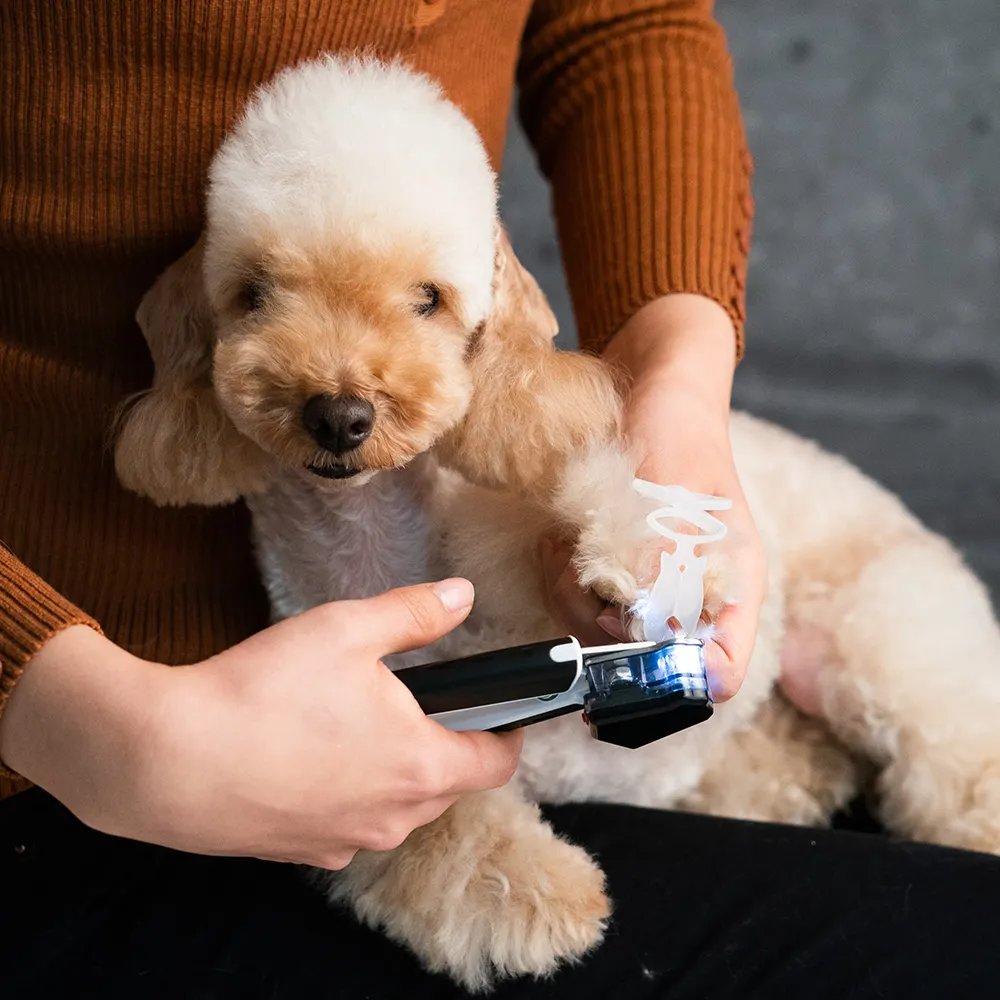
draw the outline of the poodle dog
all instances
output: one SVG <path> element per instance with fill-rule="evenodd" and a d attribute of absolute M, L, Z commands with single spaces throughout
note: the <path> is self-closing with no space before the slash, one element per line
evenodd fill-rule
<path fill-rule="evenodd" d="M 327 57 L 284 72 L 259 90 L 211 163 L 205 235 L 147 292 L 137 316 L 156 365 L 154 386 L 129 409 L 117 441 L 116 466 L 123 484 L 161 504 L 223 504 L 245 496 L 252 511 L 256 549 L 276 619 L 322 603 L 450 575 L 465 575 L 477 585 L 477 603 L 468 622 L 433 647 L 400 658 L 408 664 L 560 635 L 543 601 L 538 538 L 555 530 L 573 543 L 580 581 L 626 609 L 644 594 L 665 542 L 645 525 L 652 504 L 632 489 L 633 465 L 620 432 L 621 395 L 613 372 L 596 358 L 554 350 L 555 322 L 538 287 L 519 265 L 498 223 L 495 178 L 474 127 L 431 81 L 397 63 Z M 598 800 L 806 824 L 822 824 L 871 777 L 887 827 L 902 836 L 1000 853 L 1000 635 L 985 589 L 946 542 L 927 531 L 895 498 L 847 463 L 776 427 L 737 413 L 730 428 L 740 475 L 769 556 L 770 586 L 745 687 L 707 723 L 635 751 L 597 743 L 576 715 L 529 728 L 519 771 L 507 788 L 467 796 L 392 851 L 360 853 L 343 872 L 318 876 L 329 895 L 473 991 L 499 976 L 546 973 L 599 945 L 612 909 L 602 873 L 590 855 L 552 832 L 535 803 Z M 710 620 L 733 596 L 724 553 L 709 552 L 705 613 Z M 817 714 L 802 715 L 781 693 L 781 672 L 806 682 Z M 937 622 L 957 623 L 942 642 Z"/>

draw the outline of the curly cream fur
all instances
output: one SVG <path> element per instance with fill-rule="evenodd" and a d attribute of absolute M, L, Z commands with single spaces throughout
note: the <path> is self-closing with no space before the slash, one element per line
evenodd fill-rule
<path fill-rule="evenodd" d="M 141 303 L 136 317 L 149 346 L 156 370 L 152 390 L 126 402 L 117 420 L 116 471 L 124 486 L 163 505 L 227 504 L 262 487 L 268 462 L 265 454 L 239 432 L 218 404 L 211 379 L 214 325 L 200 288 L 203 242 L 199 243 L 160 277 Z"/>
<path fill-rule="evenodd" d="M 141 305 L 138 316 L 158 369 L 153 389 L 126 418 L 116 460 L 123 483 L 162 502 L 218 503 L 249 493 L 259 560 L 278 618 L 327 601 L 451 574 L 467 575 L 478 589 L 470 621 L 435 646 L 402 658 L 414 662 L 557 635 L 543 598 L 538 540 L 553 530 L 574 541 L 580 580 L 626 608 L 649 586 L 661 543 L 644 525 L 648 504 L 631 489 L 633 465 L 618 433 L 621 405 L 614 376 L 599 360 L 553 351 L 554 320 L 533 280 L 520 267 L 495 219 L 494 180 L 475 134 L 432 84 L 394 64 L 326 59 L 283 75 L 257 97 L 213 164 L 205 263 L 200 248 L 166 272 Z M 731 422 L 732 450 L 769 558 L 770 583 L 746 683 L 710 722 L 633 752 L 597 743 L 574 715 L 530 728 L 515 784 L 464 798 L 394 851 L 362 854 L 340 875 L 319 877 L 332 896 L 470 989 L 486 989 L 495 976 L 547 973 L 598 945 L 611 907 L 600 869 L 585 852 L 552 834 L 533 802 L 591 799 L 802 823 L 822 823 L 875 773 L 883 818 L 900 835 L 1000 853 L 1000 632 L 985 591 L 949 545 L 922 526 L 896 498 L 844 461 L 781 429 L 738 413 Z M 313 393 L 347 391 L 370 398 L 377 414 L 373 437 L 345 459 L 360 475 L 341 483 L 315 477 L 309 468 L 327 461 L 302 428 L 301 407 Z M 723 549 L 709 551 L 707 612 L 740 598 Z M 414 289 L 427 281 L 441 287 L 441 309 L 431 318 L 413 312 Z M 403 149 L 369 123 L 404 109 Z M 245 287 L 251 278 L 267 286 L 263 310 L 248 310 Z M 816 713 L 808 719 L 785 699 L 782 688 Z"/>
<path fill-rule="evenodd" d="M 600 942 L 611 910 L 600 868 L 586 852 L 555 835 L 534 804 L 524 800 L 514 782 L 505 789 L 465 796 L 437 821 L 415 831 L 395 852 L 360 854 L 344 873 L 322 876 L 333 899 L 351 903 L 362 920 L 424 955 L 429 969 L 450 974 L 473 992 L 487 988 L 496 976 L 545 975 L 555 971 L 561 960 L 575 960 Z"/>

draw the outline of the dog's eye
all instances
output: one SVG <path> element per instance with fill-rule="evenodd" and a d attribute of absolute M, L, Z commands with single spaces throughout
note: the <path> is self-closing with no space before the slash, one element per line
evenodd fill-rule
<path fill-rule="evenodd" d="M 419 316 L 427 316 L 436 312 L 439 306 L 440 298 L 440 293 L 438 287 L 432 284 L 424 284 L 420 286 L 420 290 L 423 296 L 423 300 L 418 303 L 415 310 Z"/>
<path fill-rule="evenodd" d="M 265 305 L 267 294 L 267 288 L 263 281 L 257 280 L 250 280 L 244 285 L 243 296 L 244 304 L 247 311 L 251 312 L 255 312 L 261 309 Z"/>

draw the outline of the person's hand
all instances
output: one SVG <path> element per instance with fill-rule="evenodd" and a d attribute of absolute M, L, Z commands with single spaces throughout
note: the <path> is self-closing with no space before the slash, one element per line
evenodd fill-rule
<path fill-rule="evenodd" d="M 201 664 L 172 668 L 135 659 L 84 625 L 59 632 L 34 656 L 11 695 L 0 728 L 0 756 L 8 766 L 49 791 L 87 824 L 101 831 L 198 853 L 254 856 L 334 868 L 344 867 L 358 849 L 383 850 L 397 846 L 414 828 L 435 819 L 463 792 L 494 787 L 509 781 L 516 767 L 522 734 L 452 733 L 426 717 L 403 684 L 379 661 L 382 655 L 424 646 L 454 628 L 468 615 L 473 599 L 472 585 L 462 579 L 395 590 L 370 600 L 330 603 L 278 624 Z"/>
<path fill-rule="evenodd" d="M 639 460 L 637 476 L 651 482 L 682 485 L 695 492 L 723 496 L 733 500 L 732 510 L 715 513 L 730 529 L 723 545 L 734 573 L 735 602 L 727 604 L 714 622 L 714 635 L 706 650 L 706 664 L 715 701 L 729 700 L 741 686 L 755 641 L 758 614 L 766 592 L 766 564 L 762 545 L 737 476 L 729 440 L 728 425 L 736 339 L 730 318 L 718 305 L 697 295 L 671 295 L 650 303 L 624 326 L 607 348 L 606 358 L 625 369 L 630 381 L 625 413 L 625 433 Z M 541 551 L 550 608 L 565 628 L 586 643 L 608 642 L 608 636 L 625 639 L 618 610 L 607 607 L 594 593 L 580 591 L 570 560 L 573 553 L 568 546 L 545 541 Z"/>

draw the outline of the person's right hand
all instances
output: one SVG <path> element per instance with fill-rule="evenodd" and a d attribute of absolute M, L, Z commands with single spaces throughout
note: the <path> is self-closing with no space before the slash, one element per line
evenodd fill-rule
<path fill-rule="evenodd" d="M 399 845 L 411 830 L 438 817 L 461 793 L 498 786 L 509 780 L 517 766 L 522 734 L 452 733 L 426 717 L 403 684 L 379 661 L 381 656 L 426 645 L 456 627 L 470 611 L 474 591 L 466 580 L 452 580 L 391 591 L 373 599 L 328 604 L 282 622 L 202 663 L 174 669 L 134 658 L 84 625 L 54 635 L 32 659 L 10 697 L 0 728 L 0 756 L 8 766 L 52 793 L 88 825 L 105 832 L 198 853 L 254 856 L 336 869 L 345 866 L 359 849 L 384 850 Z"/>

